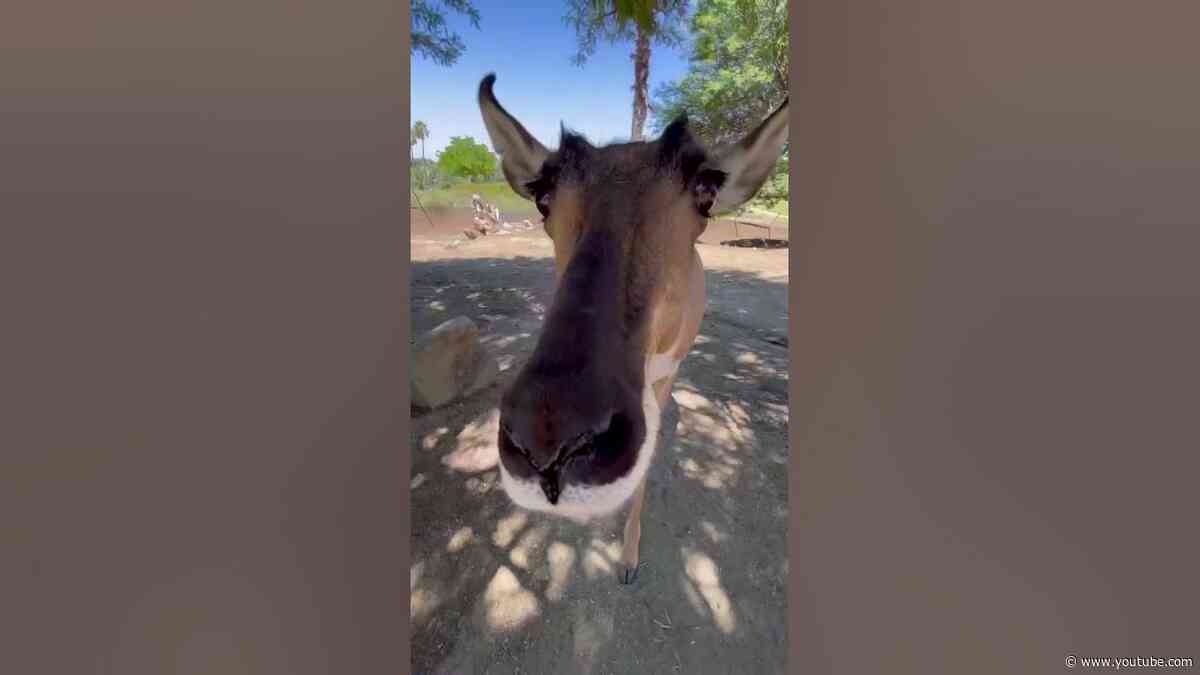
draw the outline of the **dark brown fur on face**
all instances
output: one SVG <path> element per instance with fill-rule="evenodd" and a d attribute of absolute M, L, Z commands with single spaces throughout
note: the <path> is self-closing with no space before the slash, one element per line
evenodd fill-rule
<path fill-rule="evenodd" d="M 545 227 L 554 244 L 559 285 L 535 352 L 502 400 L 501 460 L 513 476 L 540 480 L 551 504 L 566 484 L 603 485 L 629 473 L 646 433 L 642 402 L 645 354 L 660 345 L 647 345 L 651 335 L 675 335 L 673 330 L 661 330 L 662 324 L 678 323 L 679 303 L 663 303 L 667 297 L 684 293 L 692 261 L 694 241 L 704 230 L 711 199 L 724 175 L 705 166 L 706 152 L 687 134 L 686 119 L 672 124 L 658 141 L 595 147 L 579 136 L 564 131 L 558 151 L 549 155 L 536 176 L 525 185 L 545 217 Z"/>

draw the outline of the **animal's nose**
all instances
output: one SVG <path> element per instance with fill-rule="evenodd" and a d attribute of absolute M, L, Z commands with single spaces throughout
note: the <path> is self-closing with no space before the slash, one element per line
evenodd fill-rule
<path fill-rule="evenodd" d="M 597 405 L 581 409 L 565 400 L 540 402 L 536 404 L 521 404 L 519 395 L 514 397 L 519 400 L 501 406 L 500 430 L 502 443 L 524 458 L 535 472 L 544 473 L 590 442 L 595 436 L 608 430 L 612 423 L 613 409 Z"/>
<path fill-rule="evenodd" d="M 538 482 L 551 505 L 556 503 L 561 490 L 564 470 L 581 458 L 591 458 L 615 442 L 614 429 L 623 430 L 626 425 L 614 421 L 614 408 L 596 390 L 584 390 L 577 381 L 573 387 L 547 387 L 545 383 L 525 380 L 509 391 L 502 400 L 499 439 L 500 455 L 506 469 L 517 478 Z"/>

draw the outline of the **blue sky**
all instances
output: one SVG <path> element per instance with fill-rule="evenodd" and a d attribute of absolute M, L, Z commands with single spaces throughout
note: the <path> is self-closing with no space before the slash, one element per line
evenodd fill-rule
<path fill-rule="evenodd" d="M 467 46 L 464 53 L 452 67 L 439 66 L 417 54 L 412 54 L 411 79 L 411 120 L 423 120 L 430 128 L 431 138 L 425 141 L 426 157 L 433 160 L 453 136 L 469 136 L 491 147 L 475 101 L 478 83 L 488 71 L 498 74 L 494 92 L 501 103 L 550 149 L 557 146 L 560 121 L 597 143 L 629 139 L 632 110 L 632 43 L 610 45 L 601 41 L 594 56 L 581 68 L 570 63 L 577 44 L 573 29 L 563 24 L 566 2 L 526 2 L 507 0 L 474 0 L 480 15 L 480 30 L 475 30 L 464 16 L 449 12 L 446 20 Z M 686 47 L 668 48 L 653 46 L 650 71 L 650 96 L 661 82 L 681 79 L 687 70 Z M 420 143 L 415 150 L 420 157 Z"/>

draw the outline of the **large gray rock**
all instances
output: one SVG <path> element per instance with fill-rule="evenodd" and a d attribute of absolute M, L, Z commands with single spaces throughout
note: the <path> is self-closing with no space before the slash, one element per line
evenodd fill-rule
<path fill-rule="evenodd" d="M 431 409 L 468 395 L 492 383 L 499 373 L 498 360 L 480 346 L 478 327 L 469 318 L 461 316 L 445 322 L 420 338 L 414 346 L 411 363 L 411 389 L 412 403 L 417 406 Z"/>

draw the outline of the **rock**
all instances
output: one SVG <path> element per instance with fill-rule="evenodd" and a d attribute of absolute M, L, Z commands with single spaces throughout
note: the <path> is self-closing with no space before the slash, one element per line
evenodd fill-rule
<path fill-rule="evenodd" d="M 497 359 L 480 346 L 478 328 L 469 318 L 461 316 L 445 322 L 420 338 L 414 346 L 411 361 L 411 388 L 412 404 L 422 408 L 431 409 L 468 395 L 492 383 L 499 374 L 499 365 Z"/>

